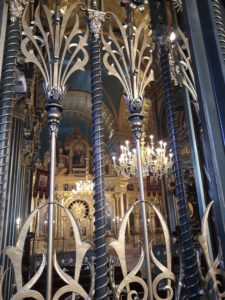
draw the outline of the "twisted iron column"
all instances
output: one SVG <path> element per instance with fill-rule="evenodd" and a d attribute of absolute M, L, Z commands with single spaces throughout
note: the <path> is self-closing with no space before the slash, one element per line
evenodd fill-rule
<path fill-rule="evenodd" d="M 222 10 L 223 8 L 221 3 L 220 0 L 213 0 L 212 3 L 212 5 L 214 16 L 216 26 L 219 40 L 221 50 L 224 62 L 225 64 L 225 32 L 224 19 L 224 15 L 222 12 Z"/>
<path fill-rule="evenodd" d="M 91 69 L 92 112 L 93 146 L 93 164 L 94 186 L 94 207 L 95 211 L 94 213 L 95 223 L 94 221 L 95 228 L 94 232 L 95 240 L 95 269 L 96 273 L 95 292 L 96 290 L 95 299 L 97 300 L 104 299 L 108 299 L 108 269 L 107 265 L 108 263 L 106 245 L 106 231 L 105 208 L 104 178 L 104 144 L 103 139 L 104 135 L 103 130 L 102 105 L 102 84 L 101 79 L 102 75 L 101 66 L 102 66 L 101 59 L 101 50 L 99 34 L 93 24 L 99 23 L 100 25 L 97 29 L 101 28 L 101 12 L 89 10 L 89 21 L 90 29 L 92 34 L 90 38 L 90 47 Z"/>
<path fill-rule="evenodd" d="M 15 92 L 16 68 L 16 62 L 21 40 L 19 21 L 14 19 L 10 19 L 6 35 L 5 55 L 3 62 L 3 70 L 1 88 L 0 113 L 0 253 L 1 256 L 0 263 L 5 269 L 9 267 L 10 263 L 7 257 L 1 253 L 3 249 L 8 245 L 13 244 L 13 233 L 16 227 L 15 220 L 11 219 L 12 200 L 10 197 L 9 183 L 10 179 L 10 149 L 12 128 L 13 112 L 13 103 Z M 12 280 L 12 273 L 10 272 L 5 280 L 5 299 L 9 299 L 12 290 L 11 286 Z"/>
<path fill-rule="evenodd" d="M 184 268 L 184 272 L 186 281 L 186 285 L 189 299 L 199 299 L 199 281 L 197 264 L 195 251 L 193 243 L 193 238 L 188 211 L 184 185 L 183 172 L 182 168 L 180 155 L 178 147 L 177 123 L 174 106 L 174 98 L 172 93 L 170 72 L 168 54 L 164 44 L 160 43 L 159 45 L 160 61 L 163 79 L 164 98 L 167 118 L 168 128 L 173 156 L 173 167 L 175 179 L 176 193 L 178 200 L 179 216 L 181 236 L 182 252 L 183 256 L 182 257 Z"/>

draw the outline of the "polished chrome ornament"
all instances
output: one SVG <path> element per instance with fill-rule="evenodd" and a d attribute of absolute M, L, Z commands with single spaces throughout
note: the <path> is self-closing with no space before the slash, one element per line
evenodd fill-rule
<path fill-rule="evenodd" d="M 222 255 L 222 251 L 219 243 L 219 249 L 218 254 L 216 258 L 212 263 L 211 261 L 209 251 L 207 225 L 210 211 L 213 204 L 213 201 L 208 204 L 205 213 L 203 217 L 201 231 L 201 235 L 199 236 L 199 240 L 205 259 L 208 269 L 208 271 L 204 278 L 199 265 L 199 269 L 200 273 L 203 283 L 204 283 L 204 289 L 206 293 L 207 294 L 210 287 L 210 282 L 212 279 L 213 283 L 213 288 L 215 292 L 215 293 L 220 300 L 224 299 L 225 295 L 225 291 L 222 282 L 225 280 L 225 273 L 221 268 L 220 270 L 219 264 L 221 260 Z M 219 280 L 216 276 L 219 275 L 223 280 Z M 223 287 L 223 292 L 220 291 L 218 287 Z"/>
<path fill-rule="evenodd" d="M 92 246 L 90 242 L 82 240 L 81 234 L 79 229 L 78 224 L 69 209 L 57 203 L 53 204 L 58 205 L 64 209 L 68 217 L 71 222 L 74 233 L 75 242 L 76 246 L 75 265 L 75 271 L 74 278 L 71 277 L 62 270 L 57 261 L 57 256 L 54 252 L 54 265 L 55 269 L 62 280 L 68 284 L 58 290 L 55 294 L 52 299 L 57 300 L 66 293 L 70 292 L 80 296 L 87 300 L 93 299 L 95 274 L 94 273 L 93 262 L 86 262 L 89 266 L 90 271 L 91 275 L 91 286 L 90 290 L 89 295 L 87 293 L 79 283 L 79 279 L 82 265 L 85 260 L 85 256 L 87 252 Z M 38 280 L 42 274 L 44 270 L 46 263 L 46 256 L 43 252 L 42 262 L 38 270 L 28 283 L 23 286 L 22 277 L 22 259 L 24 246 L 26 237 L 29 229 L 33 220 L 41 209 L 49 203 L 45 203 L 35 209 L 30 215 L 23 226 L 19 235 L 18 240 L 15 247 L 7 247 L 3 250 L 5 254 L 9 257 L 12 263 L 15 275 L 15 279 L 17 291 L 15 295 L 10 299 L 17 300 L 27 298 L 32 298 L 40 300 L 44 300 L 43 296 L 37 291 L 31 289 Z M 0 297 L 2 294 L 2 285 L 4 277 L 3 272 L 0 276 Z"/>

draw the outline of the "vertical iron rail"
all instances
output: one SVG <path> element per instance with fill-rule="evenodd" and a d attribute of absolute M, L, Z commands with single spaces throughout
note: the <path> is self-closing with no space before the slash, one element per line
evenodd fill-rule
<path fill-rule="evenodd" d="M 189 298 L 190 299 L 199 299 L 199 281 L 196 257 L 195 251 L 193 243 L 193 238 L 188 212 L 187 204 L 186 200 L 184 183 L 183 174 L 179 150 L 178 148 L 177 123 L 174 106 L 174 100 L 171 87 L 170 69 L 169 66 L 168 54 L 164 44 L 160 43 L 159 45 L 160 61 L 163 79 L 164 98 L 167 117 L 168 129 L 170 137 L 171 145 L 173 156 L 173 166 L 175 178 L 176 193 L 178 200 L 179 216 L 181 235 L 182 252 L 183 256 L 184 271 L 186 282 L 186 286 Z"/>
<path fill-rule="evenodd" d="M 96 277 L 95 288 L 96 292 L 95 297 L 96 300 L 104 299 L 104 300 L 108 299 L 108 269 L 107 265 L 108 263 L 106 247 L 106 232 L 105 209 L 104 177 L 104 143 L 103 139 L 104 135 L 103 130 L 102 105 L 102 84 L 101 79 L 102 75 L 101 52 L 100 39 L 93 34 L 90 38 L 91 75 L 92 112 L 93 136 L 93 164 L 94 186 L 94 207 L 95 211 L 94 213 L 95 223 L 94 221 L 95 228 L 94 232 L 95 240 L 95 263 Z"/>
<path fill-rule="evenodd" d="M 50 133 L 50 159 L 49 182 L 49 192 L 48 215 L 48 242 L 47 265 L 47 279 L 46 300 L 52 300 L 52 293 L 53 259 L 53 254 L 54 232 L 54 208 L 55 178 L 56 156 L 56 140 L 60 122 L 61 116 L 61 112 L 62 108 L 58 104 L 54 103 L 49 104 L 46 108 L 48 112 L 48 122 Z"/>
<path fill-rule="evenodd" d="M 153 300 L 152 279 L 151 270 L 150 255 L 149 246 L 148 233 L 147 220 L 146 211 L 147 211 L 146 207 L 144 191 L 143 175 L 142 170 L 141 153 L 140 144 L 140 140 L 142 133 L 142 122 L 143 116 L 139 113 L 132 113 L 129 117 L 133 134 L 136 144 L 136 150 L 138 178 L 138 183 L 140 199 L 141 203 L 142 225 L 143 234 L 144 240 L 145 262 L 145 266 L 147 279 L 148 291 L 148 300 Z"/>
<path fill-rule="evenodd" d="M 138 181 L 139 185 L 141 206 L 142 218 L 142 224 L 144 239 L 145 260 L 146 266 L 145 265 L 146 271 L 148 290 L 148 298 L 149 300 L 153 300 L 152 279 L 151 272 L 150 253 L 149 249 L 148 230 L 147 223 L 146 210 L 146 206 L 144 192 L 143 176 L 142 171 L 141 159 L 140 140 L 136 138 L 136 154 L 137 158 L 138 176 Z"/>

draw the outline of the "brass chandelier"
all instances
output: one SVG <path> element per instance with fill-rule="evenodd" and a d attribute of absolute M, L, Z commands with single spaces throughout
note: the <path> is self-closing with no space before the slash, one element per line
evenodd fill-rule
<path fill-rule="evenodd" d="M 166 149 L 167 143 L 163 142 L 162 140 L 158 142 L 158 148 L 154 142 L 154 136 L 150 134 L 150 141 L 147 146 L 141 145 L 141 150 L 142 172 L 143 176 L 145 177 L 151 174 L 161 177 L 163 175 L 167 174 L 171 171 L 172 167 L 172 153 Z M 122 176 L 137 177 L 138 173 L 137 166 L 136 149 L 130 149 L 129 145 L 129 141 L 126 141 L 125 144 L 120 146 L 121 150 L 121 153 L 118 159 L 114 156 L 112 157 L 113 161 L 113 166 L 118 176 Z"/>
<path fill-rule="evenodd" d="M 85 194 L 92 195 L 93 193 L 94 185 L 92 180 L 89 180 L 86 176 L 86 179 L 85 180 L 81 180 L 77 182 L 76 181 L 76 185 L 74 189 L 72 189 L 72 192 L 76 195 L 81 194 Z"/>

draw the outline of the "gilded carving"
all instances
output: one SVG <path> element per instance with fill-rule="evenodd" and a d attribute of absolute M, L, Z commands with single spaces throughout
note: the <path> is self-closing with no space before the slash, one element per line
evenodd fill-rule
<path fill-rule="evenodd" d="M 9 0 L 10 17 L 12 22 L 14 22 L 18 19 L 21 19 L 22 17 L 22 16 L 26 1 L 24 0 Z"/>

